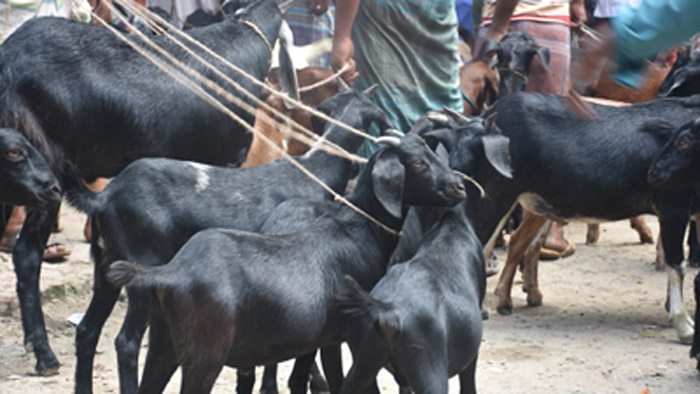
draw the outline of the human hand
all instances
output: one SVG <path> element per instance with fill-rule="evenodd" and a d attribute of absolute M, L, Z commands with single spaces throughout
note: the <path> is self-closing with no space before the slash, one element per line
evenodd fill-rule
<path fill-rule="evenodd" d="M 570 16 L 572 21 L 575 25 L 580 24 L 585 24 L 588 20 L 588 16 L 583 1 L 574 1 L 570 3 Z"/>
<path fill-rule="evenodd" d="M 329 5 L 329 0 L 310 0 L 309 4 L 309 8 L 308 11 L 313 14 L 317 15 L 321 15 L 328 11 Z"/>
<path fill-rule="evenodd" d="M 330 63 L 333 70 L 337 71 L 346 66 L 349 68 L 340 76 L 348 85 L 352 85 L 355 79 L 359 74 L 355 69 L 355 62 L 352 57 L 354 52 L 354 46 L 351 39 L 348 37 L 339 37 L 335 36 L 333 43 L 333 47 L 331 52 Z"/>

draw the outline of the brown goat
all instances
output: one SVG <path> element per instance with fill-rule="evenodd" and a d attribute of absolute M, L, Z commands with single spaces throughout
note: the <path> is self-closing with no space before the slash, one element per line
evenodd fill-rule
<path fill-rule="evenodd" d="M 303 154 L 308 149 L 307 145 L 292 138 L 286 128 L 279 129 L 268 122 L 274 115 L 263 108 L 258 108 L 254 127 L 273 141 L 280 147 L 284 148 L 291 155 Z M 244 168 L 258 166 L 282 158 L 280 153 L 272 149 L 264 142 L 257 137 L 254 137 L 245 162 L 240 167 Z M 273 95 L 269 95 L 263 99 L 268 105 L 289 116 L 295 121 L 307 129 L 312 129 L 310 116 L 308 112 L 298 107 L 291 110 L 287 109 L 282 99 Z M 337 81 L 333 80 L 312 90 L 300 92 L 301 100 L 304 104 L 315 107 L 323 100 L 332 96 L 339 92 L 339 87 Z M 317 67 L 308 67 L 297 71 L 297 77 L 300 88 L 319 82 L 333 75 L 333 70 Z M 271 73 L 267 79 L 267 83 L 279 90 L 279 74 Z M 283 119 L 278 119 L 281 123 L 287 122 Z"/>
<path fill-rule="evenodd" d="M 463 113 L 467 115 L 475 116 L 479 115 L 498 98 L 499 77 L 496 71 L 491 68 L 487 63 L 481 60 L 476 60 L 465 64 L 461 67 L 459 72 L 460 80 L 460 88 L 462 95 L 464 107 Z"/>
<path fill-rule="evenodd" d="M 647 62 L 644 72 L 644 81 L 639 89 L 629 88 L 620 85 L 614 82 L 610 77 L 609 72 L 610 68 L 608 65 L 600 75 L 597 81 L 591 85 L 588 89 L 589 94 L 596 97 L 604 98 L 632 104 L 649 101 L 656 99 L 658 95 L 659 88 L 669 72 L 672 66 L 663 66 Z"/>

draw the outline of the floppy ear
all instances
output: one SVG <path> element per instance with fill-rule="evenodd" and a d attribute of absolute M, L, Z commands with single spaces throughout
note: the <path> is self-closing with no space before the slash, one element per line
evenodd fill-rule
<path fill-rule="evenodd" d="M 512 173 L 511 160 L 509 149 L 509 138 L 503 135 L 497 134 L 489 134 L 482 137 L 482 142 L 485 155 L 490 164 L 502 175 L 507 178 L 512 179 L 513 175 Z"/>
<path fill-rule="evenodd" d="M 453 152 L 456 148 L 458 143 L 457 132 L 450 128 L 442 128 L 428 131 L 429 132 L 422 133 L 422 137 L 431 148 L 431 149 L 435 150 L 437 146 L 437 143 L 441 143 L 445 147 L 448 152 Z"/>
<path fill-rule="evenodd" d="M 497 52 L 498 46 L 498 42 L 487 38 L 483 43 L 478 54 L 473 60 L 480 60 L 485 61 L 484 59 L 493 55 Z"/>
<path fill-rule="evenodd" d="M 386 149 L 382 149 L 377 155 L 372 172 L 373 189 L 377 198 L 384 208 L 393 216 L 399 218 L 402 216 L 402 207 L 405 170 L 397 154 Z"/>
<path fill-rule="evenodd" d="M 279 37 L 279 47 L 278 58 L 281 90 L 294 100 L 299 101 L 300 97 L 299 89 L 296 71 L 289 49 L 293 44 L 293 33 L 287 23 L 283 22 L 280 28 Z M 296 107 L 294 103 L 284 100 L 285 108 L 292 109 Z"/>

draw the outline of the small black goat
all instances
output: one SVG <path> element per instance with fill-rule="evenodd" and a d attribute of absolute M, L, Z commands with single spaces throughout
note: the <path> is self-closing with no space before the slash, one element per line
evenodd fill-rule
<path fill-rule="evenodd" d="M 538 56 L 546 70 L 550 72 L 549 63 L 550 56 L 549 49 L 540 45 L 530 36 L 526 32 L 514 31 L 509 33 L 498 42 L 487 39 L 480 50 L 478 58 L 482 59 L 495 54 L 497 60 L 495 67 L 499 73 L 500 81 L 498 91 L 498 97 L 502 98 L 524 90 L 527 84 L 532 62 L 535 56 Z"/>
<path fill-rule="evenodd" d="M 245 368 L 274 362 L 307 353 L 325 345 L 339 345 L 346 327 L 342 313 L 333 299 L 336 288 L 345 275 L 352 275 L 366 288 L 371 288 L 382 276 L 397 237 L 344 205 L 327 201 L 326 213 L 305 230 L 288 235 L 266 236 L 232 230 L 205 230 L 192 237 L 168 264 L 158 267 L 144 267 L 126 262 L 116 262 L 107 273 L 113 283 L 153 291 L 159 312 L 151 314 L 151 340 L 140 393 L 159 393 L 180 364 L 183 369 L 182 393 L 205 393 L 210 391 L 223 365 Z M 391 229 L 400 229 L 406 205 L 453 205 L 465 198 L 464 187 L 448 167 L 437 159 L 420 137 L 410 135 L 402 138 L 382 137 L 379 141 L 389 144 L 373 155 L 348 200 Z"/>
<path fill-rule="evenodd" d="M 673 97 L 690 96 L 700 92 L 700 51 L 692 51 L 690 47 L 679 49 L 677 60 L 661 85 L 658 93 L 659 97 Z"/>
<path fill-rule="evenodd" d="M 649 170 L 648 179 L 653 187 L 670 188 L 687 187 L 691 183 L 695 189 L 700 189 L 700 131 L 700 120 L 696 120 L 680 127 L 662 149 L 654 160 Z M 700 330 L 696 328 L 694 334 L 690 356 L 696 359 L 698 371 L 700 368 Z M 694 278 L 694 292 L 696 308 L 695 313 L 695 322 L 700 321 L 700 272 Z"/>
<path fill-rule="evenodd" d="M 346 277 L 346 287 L 339 290 L 338 298 L 346 312 L 355 317 L 360 328 L 349 335 L 348 341 L 353 353 L 354 363 L 342 387 L 342 393 L 372 392 L 371 388 L 376 388 L 376 375 L 382 367 L 388 366 L 402 388 L 410 389 L 416 393 L 448 393 L 448 378 L 456 374 L 460 376 L 461 393 L 475 393 L 476 362 L 482 335 L 481 307 L 486 287 L 485 267 L 481 244 L 466 214 L 467 204 L 462 203 L 447 211 L 434 228 L 425 235 L 415 256 L 407 261 L 393 264 L 369 294 L 350 277 Z"/>
<path fill-rule="evenodd" d="M 45 159 L 29 142 L 25 137 L 16 130 L 4 128 L 0 128 L 0 202 L 16 205 L 45 206 L 57 204 L 61 199 L 61 188 L 57 179 L 54 175 Z"/>
<path fill-rule="evenodd" d="M 248 169 L 224 168 L 163 158 L 138 160 L 125 169 L 103 192 L 94 194 L 77 185 L 66 192 L 72 203 L 93 217 L 92 253 L 96 265 L 94 294 L 89 307 L 77 331 L 76 392 L 88 392 L 91 386 L 92 367 L 95 350 L 102 326 L 111 312 L 120 290 L 106 282 L 102 273 L 115 260 L 129 260 L 144 266 L 160 265 L 170 260 L 185 242 L 198 231 L 214 227 L 231 228 L 257 232 L 276 206 L 289 198 L 326 199 L 329 194 L 285 159 Z M 138 350 L 148 317 L 147 293 L 129 290 L 129 308 L 121 331 L 115 342 L 118 354 L 122 392 L 136 391 Z M 371 88 L 364 92 L 348 91 L 337 94 L 321 103 L 317 109 L 353 127 L 367 129 L 371 123 L 378 122 L 384 130 L 389 126 L 384 113 L 370 101 L 375 88 Z M 317 149 L 313 149 L 299 159 L 300 163 L 337 192 L 342 193 L 353 170 L 352 162 Z M 325 129 L 324 138 L 351 152 L 358 150 L 364 138 L 329 123 Z M 313 117 L 314 127 L 320 130 L 325 123 Z"/>
<path fill-rule="evenodd" d="M 113 177 L 131 162 L 142 157 L 166 157 L 193 160 L 219 165 L 234 165 L 243 161 L 251 139 L 242 126 L 174 80 L 104 27 L 58 18 L 34 18 L 24 24 L 1 45 L 0 53 L 0 126 L 16 128 L 44 155 L 61 182 L 71 167 L 76 167 L 79 176 L 89 181 L 97 177 Z M 59 363 L 49 345 L 41 305 L 38 281 L 44 246 L 55 221 L 58 203 L 48 208 L 28 210 L 23 230 L 13 252 L 25 345 L 33 349 L 37 360 L 36 369 L 39 374 L 53 374 L 59 369 Z M 219 24 L 189 30 L 189 34 L 260 81 L 266 77 L 271 55 L 269 45 L 277 39 L 283 20 L 279 9 L 273 0 L 259 0 Z M 163 36 L 157 36 L 154 41 L 181 61 L 223 86 L 229 86 Z M 259 95 L 260 88 L 207 55 L 203 56 L 255 95 Z M 253 118 L 231 104 L 231 109 L 252 124 Z M 258 26 L 254 28 L 242 21 Z"/>

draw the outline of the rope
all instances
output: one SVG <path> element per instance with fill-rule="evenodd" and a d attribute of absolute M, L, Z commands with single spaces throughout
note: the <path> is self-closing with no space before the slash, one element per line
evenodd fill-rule
<path fill-rule="evenodd" d="M 295 104 L 296 105 L 318 117 L 330 123 L 343 128 L 351 132 L 364 137 L 375 143 L 377 138 L 336 120 L 317 110 L 298 101 L 293 99 L 286 95 L 257 80 L 238 67 L 229 62 L 190 36 L 175 28 L 167 21 L 152 12 L 146 8 L 144 8 L 138 12 L 145 14 L 146 19 L 150 18 L 150 20 L 171 28 L 176 34 L 203 50 L 235 71 L 239 73 L 244 77 L 271 94 Z M 134 9 L 134 7 L 126 4 L 123 0 L 115 0 L 120 4 L 128 8 Z"/>
<path fill-rule="evenodd" d="M 320 137 L 291 119 L 251 93 L 211 64 L 195 53 L 181 42 L 177 40 L 158 24 L 144 16 L 138 9 L 129 4 L 124 3 L 123 6 L 144 19 L 152 28 L 168 38 L 205 66 L 227 82 L 244 95 L 271 113 L 280 118 L 286 119 L 288 125 L 302 132 L 301 134 L 288 129 L 290 135 L 311 147 Z M 245 111 L 254 116 L 257 110 L 243 101 L 227 92 L 217 85 L 197 72 L 193 70 L 188 72 L 203 83 L 208 84 L 214 84 L 211 88 L 234 104 L 239 106 Z M 331 142 L 324 140 L 324 145 L 317 147 L 327 153 L 333 154 L 358 163 L 366 163 L 366 159 L 347 151 Z M 187 70 L 189 66 L 185 65 L 166 51 L 153 43 L 151 39 L 136 29 L 123 18 L 119 18 L 148 44 L 181 68 Z M 265 118 L 264 121 L 273 126 L 280 128 L 285 125 L 273 118 Z M 112 5 L 107 5 L 112 9 Z"/>
<path fill-rule="evenodd" d="M 332 75 L 325 79 L 317 82 L 313 84 L 298 88 L 300 93 L 310 91 L 327 84 L 332 81 L 336 80 L 341 75 L 350 68 L 349 64 L 347 62 L 342 68 Z"/>
<path fill-rule="evenodd" d="M 276 150 L 302 172 L 332 195 L 334 199 L 344 204 L 374 224 L 393 235 L 399 236 L 402 234 L 394 230 L 379 221 L 337 193 L 331 188 L 324 183 L 295 159 L 272 141 L 266 136 L 255 129 L 201 87 L 197 85 L 176 69 L 158 58 L 153 54 L 134 42 L 115 28 L 107 23 L 95 13 L 91 11 L 92 15 L 121 40 L 130 46 L 180 83 L 189 89 L 194 93 L 220 110 L 254 134 L 260 137 L 262 141 L 266 143 Z"/>

